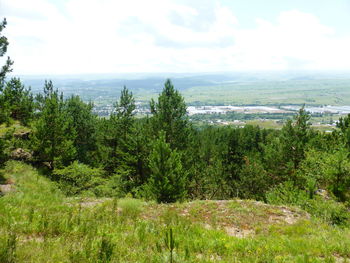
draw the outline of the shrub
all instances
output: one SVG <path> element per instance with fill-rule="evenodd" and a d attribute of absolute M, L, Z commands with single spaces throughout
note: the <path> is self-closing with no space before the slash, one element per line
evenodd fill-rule
<path fill-rule="evenodd" d="M 350 199 L 350 163 L 347 150 L 343 149 L 341 150 L 337 150 L 330 152 L 324 152 L 312 150 L 308 151 L 305 159 L 301 164 L 298 173 L 298 183 L 300 187 L 304 187 L 311 180 L 315 180 L 315 186 L 329 189 L 336 196 L 338 200 L 344 202 Z"/>
<path fill-rule="evenodd" d="M 102 169 L 96 168 L 92 168 L 87 165 L 80 163 L 76 161 L 70 165 L 62 169 L 55 169 L 52 174 L 57 177 L 58 183 L 61 189 L 68 195 L 75 195 L 80 194 L 87 191 L 92 191 L 96 187 L 102 183 L 102 177 L 104 173 Z"/>
<path fill-rule="evenodd" d="M 121 208 L 122 214 L 122 215 L 126 217 L 130 217 L 132 219 L 136 219 L 139 214 L 141 213 L 142 209 L 143 202 L 141 200 L 130 198 L 126 198 L 118 200 L 118 207 Z"/>
<path fill-rule="evenodd" d="M 350 222 L 350 214 L 346 207 L 345 207 L 343 203 L 337 202 L 333 200 L 324 200 L 320 197 L 316 195 L 316 198 L 310 200 L 301 207 L 311 214 L 315 216 L 332 225 L 348 226 Z"/>
<path fill-rule="evenodd" d="M 300 207 L 312 215 L 316 217 L 321 219 L 326 222 L 333 225 L 340 225 L 345 226 L 349 225 L 350 221 L 350 214 L 344 204 L 333 200 L 326 200 L 320 196 L 315 196 L 311 199 L 309 193 L 294 186 L 293 182 L 288 181 L 277 186 L 271 190 L 266 194 L 266 198 L 269 203 L 279 205 L 295 205 Z"/>
<path fill-rule="evenodd" d="M 307 192 L 299 189 L 295 187 L 293 182 L 289 181 L 280 184 L 266 193 L 266 198 L 267 202 L 273 204 L 278 205 L 287 204 L 298 205 L 302 204 L 308 200 L 308 196 Z"/>

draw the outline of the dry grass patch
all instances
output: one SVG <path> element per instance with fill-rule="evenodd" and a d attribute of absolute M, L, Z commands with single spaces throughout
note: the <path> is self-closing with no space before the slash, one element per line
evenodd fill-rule
<path fill-rule="evenodd" d="M 208 229 L 218 229 L 223 230 L 229 235 L 239 237 L 246 237 L 255 235 L 257 229 L 264 232 L 272 225 L 294 224 L 303 219 L 308 219 L 309 215 L 305 212 L 299 209 L 282 206 L 278 206 L 268 205 L 260 202 L 245 200 L 219 200 L 213 201 L 207 200 L 205 201 L 196 201 L 180 204 L 147 204 L 141 215 L 143 219 L 154 220 L 164 220 L 167 214 L 174 214 L 195 224 L 199 224 Z"/>

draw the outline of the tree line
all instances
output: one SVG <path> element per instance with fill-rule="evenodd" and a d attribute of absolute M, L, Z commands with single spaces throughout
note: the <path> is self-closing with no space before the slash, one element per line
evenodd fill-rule
<path fill-rule="evenodd" d="M 293 120 L 288 120 L 281 130 L 265 129 L 248 125 L 242 128 L 208 126 L 195 129 L 186 115 L 186 105 L 182 96 L 174 87 L 170 80 L 166 81 L 163 90 L 156 101 L 150 101 L 151 117 L 138 118 L 134 117 L 135 101 L 131 92 L 125 86 L 119 99 L 114 106 L 114 111 L 109 118 L 100 118 L 93 114 L 93 104 L 84 102 L 77 96 L 72 96 L 66 99 L 53 85 L 51 81 L 46 82 L 42 93 L 34 97 L 29 90 L 25 88 L 17 78 L 12 78 L 4 83 L 0 96 L 2 122 L 9 125 L 17 120 L 30 129 L 29 139 L 17 138 L 9 134 L 2 139 L 2 144 L 13 148 L 20 147 L 32 153 L 31 162 L 37 165 L 45 166 L 52 179 L 64 184 L 71 184 L 72 195 L 88 190 L 98 195 L 123 195 L 146 196 L 161 202 L 171 202 L 187 198 L 222 199 L 237 197 L 264 200 L 267 191 L 277 185 L 287 182 L 292 182 L 294 186 L 312 192 L 319 188 L 329 189 L 339 200 L 348 201 L 350 164 L 349 160 L 350 140 L 349 116 L 340 119 L 338 125 L 339 129 L 331 133 L 325 133 L 311 129 L 309 122 L 310 115 L 302 107 Z"/>
<path fill-rule="evenodd" d="M 29 129 L 27 138 L 18 136 L 10 129 L 0 140 L 0 158 L 2 163 L 9 159 L 12 151 L 19 148 L 28 153 L 24 160 L 42 168 L 49 177 L 58 184 L 67 195 L 87 195 L 121 197 L 127 195 L 155 200 L 159 202 L 172 202 L 191 199 L 215 199 L 246 198 L 267 201 L 276 197 L 287 198 L 296 193 L 301 193 L 311 200 L 318 189 L 326 189 L 337 201 L 348 202 L 350 197 L 350 115 L 340 119 L 338 123 L 338 129 L 330 133 L 320 132 L 310 128 L 310 116 L 302 107 L 293 119 L 287 121 L 281 130 L 265 129 L 248 125 L 242 128 L 205 126 L 195 129 L 187 117 L 185 100 L 175 88 L 170 80 L 166 80 L 164 87 L 157 99 L 150 102 L 151 116 L 135 118 L 135 100 L 132 93 L 125 87 L 121 92 L 119 100 L 114 104 L 114 112 L 107 118 L 100 118 L 93 113 L 93 103 L 86 103 L 78 96 L 73 95 L 65 99 L 50 80 L 44 83 L 43 92 L 35 96 L 31 92 L 30 88 L 25 87 L 18 78 L 6 79 L 6 74 L 11 71 L 12 61 L 8 58 L 0 73 L 0 122 L 10 127 L 14 123 L 20 123 Z M 6 25 L 5 19 L 0 26 L 0 53 L 2 57 L 6 52 L 8 41 L 1 33 Z"/>

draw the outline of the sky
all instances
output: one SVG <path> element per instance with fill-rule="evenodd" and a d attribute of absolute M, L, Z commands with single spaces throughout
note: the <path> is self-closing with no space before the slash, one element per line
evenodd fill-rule
<path fill-rule="evenodd" d="M 73 74 L 147 72 L 153 73 L 160 72 L 219 72 L 277 70 L 350 70 L 350 0 L 146 0 L 0 0 L 0 18 L 7 17 L 8 27 L 2 32 L 10 41 L 8 53 L 15 62 L 14 74 Z M 0 58 L 0 66 L 5 59 Z"/>

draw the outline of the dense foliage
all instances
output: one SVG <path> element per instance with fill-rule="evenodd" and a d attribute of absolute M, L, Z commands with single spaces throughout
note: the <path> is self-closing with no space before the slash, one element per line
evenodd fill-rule
<path fill-rule="evenodd" d="M 348 202 L 350 197 L 349 123 L 350 115 L 339 120 L 339 130 L 329 133 L 312 130 L 308 122 L 310 116 L 302 107 L 293 120 L 287 121 L 281 130 L 270 130 L 248 125 L 242 128 L 209 126 L 198 129 L 193 127 L 186 114 L 186 106 L 181 95 L 173 86 L 170 80 L 166 81 L 164 89 L 157 102 L 152 101 L 150 105 L 152 115 L 141 119 L 134 116 L 135 103 L 132 93 L 124 87 L 119 101 L 115 103 L 115 112 L 108 118 L 97 118 L 92 112 L 93 104 L 83 102 L 77 95 L 64 100 L 50 81 L 45 83 L 43 94 L 36 97 L 34 101 L 29 89 L 25 90 L 19 79 L 13 79 L 6 83 L 6 100 L 11 100 L 20 93 L 21 100 L 14 106 L 14 113 L 8 116 L 16 121 L 19 110 L 25 107 L 29 122 L 24 122 L 31 130 L 27 145 L 33 156 L 30 161 L 47 167 L 52 179 L 58 181 L 63 188 L 69 189 L 70 194 L 78 193 L 82 189 L 75 189 L 78 182 L 83 182 L 80 187 L 92 194 L 103 196 L 122 196 L 129 194 L 138 197 L 151 198 L 161 202 L 172 202 L 185 199 L 227 199 L 235 197 L 248 198 L 267 201 L 269 193 L 283 184 L 289 183 L 313 200 L 317 189 L 323 189 L 337 201 Z M 98 169 L 103 176 L 94 177 L 88 170 Z M 10 147 L 12 140 L 2 144 L 2 148 Z"/>
<path fill-rule="evenodd" d="M 242 128 L 205 126 L 197 129 L 191 123 L 186 112 L 186 105 L 182 96 L 175 88 L 170 80 L 166 80 L 164 87 L 157 100 L 150 102 L 151 115 L 143 118 L 135 118 L 135 100 L 132 93 L 125 87 L 121 92 L 119 100 L 114 103 L 114 112 L 107 118 L 99 118 L 93 114 L 93 104 L 84 102 L 77 96 L 72 96 L 66 99 L 61 95 L 50 80 L 45 82 L 43 92 L 34 98 L 30 89 L 25 87 L 18 78 L 7 80 L 6 75 L 11 69 L 12 62 L 8 59 L 0 74 L 0 121 L 8 126 L 12 123 L 20 124 L 28 130 L 27 135 L 10 129 L 0 139 L 0 163 L 9 158 L 23 159 L 45 169 L 45 173 L 70 195 L 81 193 L 102 196 L 110 196 L 121 197 L 127 195 L 153 199 L 159 202 L 173 202 L 186 199 L 230 199 L 236 197 L 269 201 L 277 190 L 287 185 L 293 187 L 284 189 L 296 189 L 310 200 L 314 200 L 318 189 L 325 190 L 331 199 L 347 203 L 350 199 L 350 115 L 340 119 L 337 130 L 331 133 L 312 130 L 309 124 L 310 115 L 302 107 L 293 119 L 286 122 L 281 130 L 265 129 L 248 125 Z M 0 56 L 5 55 L 8 43 L 6 37 L 0 36 Z M 5 19 L 0 25 L 0 34 L 6 25 Z"/>

